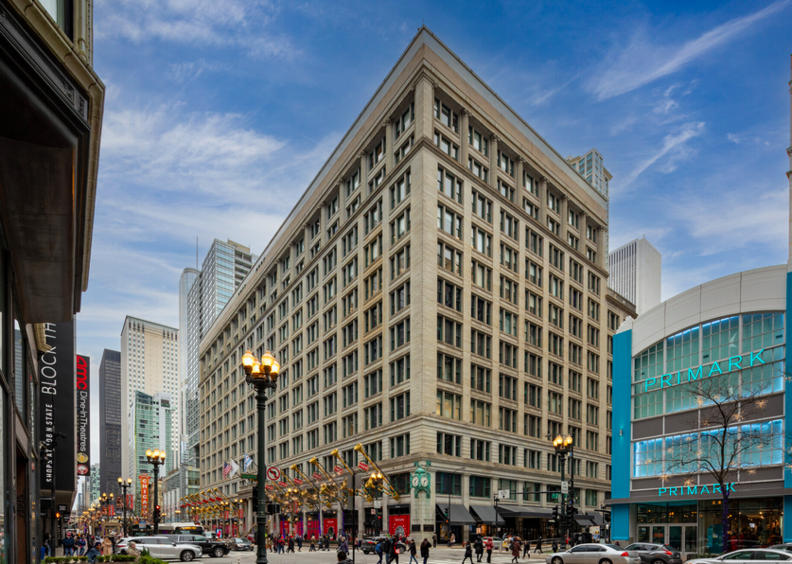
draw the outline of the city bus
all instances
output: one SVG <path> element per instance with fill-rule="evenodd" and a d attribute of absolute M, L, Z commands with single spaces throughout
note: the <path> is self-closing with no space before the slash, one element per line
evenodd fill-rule
<path fill-rule="evenodd" d="M 159 523 L 158 528 L 159 534 L 187 534 L 204 535 L 204 530 L 201 525 L 190 522 L 170 522 L 168 523 Z"/>

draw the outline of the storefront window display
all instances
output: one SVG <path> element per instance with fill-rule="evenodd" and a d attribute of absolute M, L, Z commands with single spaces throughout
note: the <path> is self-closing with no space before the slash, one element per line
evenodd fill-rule
<path fill-rule="evenodd" d="M 782 498 L 777 498 L 739 499 L 730 500 L 729 534 L 724 551 L 770 545 L 783 542 L 781 530 Z M 700 501 L 699 547 L 701 552 L 718 553 L 724 552 L 723 542 L 721 500 Z"/>

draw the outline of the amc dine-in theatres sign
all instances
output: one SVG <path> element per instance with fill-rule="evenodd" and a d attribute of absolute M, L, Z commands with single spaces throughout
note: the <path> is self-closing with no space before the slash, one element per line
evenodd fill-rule
<path fill-rule="evenodd" d="M 716 374 L 722 374 L 751 367 L 760 364 L 766 364 L 762 357 L 765 350 L 764 348 L 755 354 L 751 352 L 749 357 L 737 355 L 729 358 L 728 361 L 722 361 L 724 366 L 728 369 L 723 370 L 718 362 L 713 362 L 706 377 L 710 377 Z M 644 381 L 644 392 L 646 392 L 682 383 L 683 379 L 682 371 L 677 371 L 676 373 L 666 374 L 659 377 L 659 379 L 654 377 L 648 378 Z M 686 383 L 704 378 L 704 365 L 699 365 L 696 369 L 691 368 L 687 368 Z"/>

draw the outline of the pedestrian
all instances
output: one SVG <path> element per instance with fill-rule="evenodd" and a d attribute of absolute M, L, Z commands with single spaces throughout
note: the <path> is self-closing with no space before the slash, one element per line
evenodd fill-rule
<path fill-rule="evenodd" d="M 51 538 L 49 533 L 45 533 L 44 537 L 44 541 L 43 545 L 46 549 L 46 554 L 49 556 L 54 556 L 54 552 L 51 547 Z"/>
<path fill-rule="evenodd" d="M 352 564 L 353 560 L 349 559 L 347 553 L 343 551 L 339 550 L 337 553 L 337 562 L 340 564 Z"/>
<path fill-rule="evenodd" d="M 484 546 L 486 550 L 487 556 L 487 564 L 491 564 L 491 562 L 492 552 L 494 547 L 494 543 L 492 537 L 487 537 L 484 542 Z"/>
<path fill-rule="evenodd" d="M 397 564 L 399 563 L 399 558 L 400 550 L 398 547 L 398 542 L 392 542 L 390 546 L 390 558 L 388 562 L 391 563 L 395 562 Z"/>
<path fill-rule="evenodd" d="M 437 535 L 436 533 L 432 535 L 432 548 L 436 548 L 437 546 Z"/>
<path fill-rule="evenodd" d="M 136 544 L 134 541 L 130 541 L 128 546 L 126 552 L 128 556 L 133 556 L 135 557 L 135 561 L 136 563 L 139 559 L 141 552 L 136 548 Z"/>
<path fill-rule="evenodd" d="M 481 563 L 484 551 L 484 544 L 480 535 L 476 539 L 473 545 L 476 556 L 476 563 Z"/>
<path fill-rule="evenodd" d="M 553 539 L 553 541 L 551 547 L 552 553 L 557 553 L 558 551 L 558 544 L 557 539 Z"/>
<path fill-rule="evenodd" d="M 88 562 L 92 564 L 96 564 L 96 557 L 102 555 L 102 543 L 96 541 L 95 545 L 90 548 L 87 553 Z"/>
<path fill-rule="evenodd" d="M 429 542 L 429 539 L 424 539 L 421 545 L 421 556 L 424 560 L 424 564 L 426 564 L 426 561 L 429 560 L 429 547 L 432 546 Z M 437 543 L 437 535 L 432 535 L 432 542 Z"/>
<path fill-rule="evenodd" d="M 387 564 L 390 564 L 391 556 L 391 550 L 393 546 L 393 541 L 388 537 L 386 537 L 382 544 L 382 550 L 385 555 Z"/>
<path fill-rule="evenodd" d="M 113 543 L 109 536 L 106 536 L 102 542 L 102 555 L 107 556 L 112 555 Z"/>
<path fill-rule="evenodd" d="M 452 533 L 451 533 L 449 541 L 449 548 L 451 548 L 455 542 L 455 535 Z"/>
<path fill-rule="evenodd" d="M 303 544 L 303 540 L 302 536 L 298 535 L 296 539 L 297 547 L 298 547 L 298 551 L 301 552 L 302 544 Z"/>
<path fill-rule="evenodd" d="M 294 547 L 295 545 L 294 538 L 290 536 L 288 540 L 288 551 L 286 552 L 294 553 Z"/>
<path fill-rule="evenodd" d="M 510 539 L 508 536 L 504 538 L 502 543 L 501 548 L 502 551 L 506 551 L 509 549 L 510 543 Z"/>
<path fill-rule="evenodd" d="M 309 552 L 314 552 L 316 551 L 315 540 L 316 540 L 315 535 L 312 534 L 310 537 L 310 545 Z"/>
<path fill-rule="evenodd" d="M 64 556 L 69 556 L 73 554 L 74 540 L 69 532 L 65 536 L 62 541 L 62 545 L 64 550 Z"/>
<path fill-rule="evenodd" d="M 345 536 L 341 536 L 338 546 L 338 551 L 342 551 L 348 554 L 349 552 L 349 547 L 348 542 Z"/>
<path fill-rule="evenodd" d="M 543 539 L 542 535 L 540 534 L 536 544 L 536 549 L 535 547 L 534 553 L 542 553 L 543 551 L 542 547 Z"/>
<path fill-rule="evenodd" d="M 415 564 L 419 564 L 417 557 L 416 559 L 417 549 L 414 540 L 410 538 L 408 541 L 408 548 L 410 556 L 409 564 L 412 564 L 415 560 Z"/>
<path fill-rule="evenodd" d="M 512 562 L 514 563 L 518 563 L 521 551 L 521 541 L 519 537 L 514 537 L 512 544 L 512 557 L 513 555 Z"/>
<path fill-rule="evenodd" d="M 464 562 L 469 559 L 471 564 L 473 564 L 472 552 L 473 554 L 472 547 L 470 541 L 468 541 L 468 542 L 464 544 L 464 554 L 463 559 L 461 564 L 462 564 L 466 563 Z"/>
<path fill-rule="evenodd" d="M 383 544 L 383 540 L 379 540 L 375 546 L 374 550 L 375 552 L 379 557 L 377 564 L 382 564 L 382 560 L 384 553 Z"/>

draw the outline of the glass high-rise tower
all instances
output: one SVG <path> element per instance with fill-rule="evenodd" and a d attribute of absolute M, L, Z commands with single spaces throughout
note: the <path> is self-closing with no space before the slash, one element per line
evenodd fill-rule
<path fill-rule="evenodd" d="M 251 254 L 250 249 L 230 240 L 226 242 L 215 239 L 204 260 L 201 271 L 192 284 L 187 297 L 187 330 L 185 342 L 186 356 L 182 361 L 186 367 L 186 379 L 184 404 L 185 422 L 184 434 L 187 435 L 187 453 L 186 462 L 194 464 L 197 459 L 195 451 L 199 440 L 199 431 L 198 380 L 199 376 L 198 353 L 200 342 L 233 294 L 235 290 L 244 279 L 257 259 L 256 255 Z"/>

